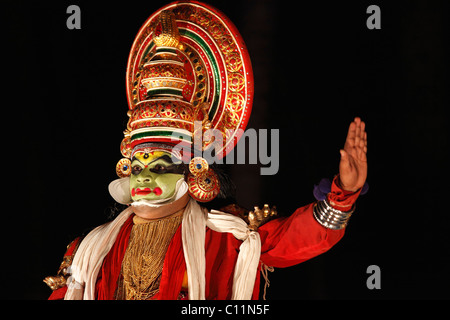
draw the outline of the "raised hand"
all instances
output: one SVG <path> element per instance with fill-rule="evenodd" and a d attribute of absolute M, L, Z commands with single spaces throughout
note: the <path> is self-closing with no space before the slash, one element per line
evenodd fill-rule
<path fill-rule="evenodd" d="M 356 117 L 349 127 L 347 136 L 344 148 L 340 150 L 341 158 L 339 166 L 340 180 L 341 187 L 345 190 L 354 192 L 360 189 L 364 184 L 367 177 L 367 134 L 365 131 L 365 123 L 358 117 Z"/>

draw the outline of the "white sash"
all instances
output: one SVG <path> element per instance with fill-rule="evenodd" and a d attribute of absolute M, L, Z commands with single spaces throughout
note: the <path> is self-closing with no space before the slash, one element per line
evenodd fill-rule
<path fill-rule="evenodd" d="M 230 232 L 238 239 L 243 241 L 241 245 L 234 272 L 232 295 L 232 300 L 240 300 L 251 299 L 256 278 L 261 250 L 261 242 L 258 232 L 249 230 L 247 224 L 240 218 L 233 215 L 214 210 L 209 213 L 201 208 L 195 200 L 191 198 L 184 211 L 182 223 L 182 241 L 187 270 L 188 280 L 189 300 L 205 300 L 205 244 L 206 226 L 217 232 Z M 65 300 L 95 300 L 95 285 L 103 260 L 112 247 L 123 224 L 133 212 L 133 207 L 126 209 L 113 220 L 92 230 L 82 241 L 75 255 L 71 268 L 72 275 L 68 280 L 68 289 L 65 296 Z"/>

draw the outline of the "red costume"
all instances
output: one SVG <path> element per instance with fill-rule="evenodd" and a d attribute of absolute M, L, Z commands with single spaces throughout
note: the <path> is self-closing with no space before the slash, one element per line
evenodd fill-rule
<path fill-rule="evenodd" d="M 223 14 L 207 5 L 195 1 L 171 3 L 156 12 L 144 23 L 133 44 L 127 68 L 127 92 L 130 117 L 121 146 L 122 158 L 116 168 L 119 178 L 109 185 L 110 193 L 117 202 L 131 205 L 112 221 L 93 230 L 83 239 L 78 238 L 70 244 L 56 277 L 47 277 L 44 281 L 54 290 L 49 299 L 186 299 L 259 299 L 260 271 L 270 267 L 281 268 L 298 264 L 325 252 L 341 239 L 360 191 L 348 192 L 340 189 L 338 176 L 334 179 L 327 199 L 299 208 L 289 217 L 271 219 L 276 212 L 268 207 L 249 212 L 247 216 L 236 206 L 208 212 L 197 204 L 210 201 L 219 195 L 222 181 L 210 166 L 233 149 L 247 124 L 253 101 L 253 74 L 247 50 L 239 32 Z M 174 192 L 166 197 L 158 197 L 176 183 Z M 214 148 L 215 152 L 212 160 L 202 157 Z M 148 206 L 144 215 L 140 206 Z M 167 181 L 157 186 L 157 181 Z"/>
<path fill-rule="evenodd" d="M 313 217 L 313 203 L 298 209 L 289 217 L 279 218 L 269 221 L 258 229 L 261 239 L 262 248 L 261 253 L 261 262 L 268 266 L 279 268 L 289 267 L 301 263 L 325 252 L 333 246 L 343 237 L 345 229 L 333 230 L 321 226 Z M 205 241 L 206 251 L 206 299 L 230 299 L 234 268 L 241 241 L 237 240 L 232 234 L 216 232 L 208 228 Z M 122 227 L 115 243 L 103 263 L 96 287 L 96 298 L 100 300 L 113 300 L 121 268 L 122 260 L 127 247 L 128 240 L 133 223 L 131 216 Z M 181 242 L 181 225 L 171 242 L 165 258 L 159 292 L 153 299 L 165 299 L 174 300 L 179 298 L 186 269 Z M 359 194 L 343 191 L 337 185 L 335 177 L 328 199 L 335 203 L 334 208 L 346 210 L 353 205 Z M 63 299 L 68 287 L 63 287 L 53 292 L 49 299 Z M 258 299 L 259 293 L 260 274 L 258 272 L 252 299 Z M 76 239 L 69 247 L 66 256 L 73 255 L 73 251 L 80 239 Z"/>

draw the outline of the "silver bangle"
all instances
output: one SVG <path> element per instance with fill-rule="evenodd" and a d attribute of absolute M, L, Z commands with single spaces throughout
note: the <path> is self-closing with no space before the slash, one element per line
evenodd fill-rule
<path fill-rule="evenodd" d="M 313 211 L 313 215 L 317 222 L 326 228 L 334 230 L 337 230 L 345 228 L 351 216 L 355 209 L 354 205 L 351 210 L 346 212 L 338 210 L 330 206 L 330 205 L 326 199 L 317 202 L 314 206 Z"/>

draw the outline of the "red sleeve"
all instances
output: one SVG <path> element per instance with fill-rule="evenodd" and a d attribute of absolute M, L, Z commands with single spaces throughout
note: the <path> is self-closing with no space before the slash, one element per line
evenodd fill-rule
<path fill-rule="evenodd" d="M 347 191 L 343 190 L 340 186 L 339 181 L 339 175 L 336 175 L 333 180 L 331 188 L 331 192 L 326 196 L 331 206 L 338 210 L 345 211 L 351 211 L 352 207 L 359 195 L 361 191 L 361 189 L 355 192 Z"/>
<path fill-rule="evenodd" d="M 345 229 L 337 230 L 328 229 L 319 224 L 313 217 L 313 211 L 314 203 L 299 208 L 289 217 L 280 218 L 270 221 L 259 228 L 262 248 L 261 261 L 269 266 L 278 267 L 288 267 L 308 260 L 327 251 L 333 246 L 343 237 Z M 331 205 L 338 210 L 349 211 L 356 200 L 360 191 L 353 193 L 342 190 L 338 184 L 338 175 L 333 180 L 331 192 L 327 195 Z"/>

